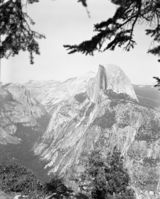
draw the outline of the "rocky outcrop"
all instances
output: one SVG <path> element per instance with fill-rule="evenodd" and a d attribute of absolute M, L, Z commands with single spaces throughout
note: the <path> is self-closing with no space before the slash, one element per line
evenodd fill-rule
<path fill-rule="evenodd" d="M 108 65 L 104 66 L 100 65 L 97 74 L 90 72 L 82 76 L 74 78 L 69 79 L 63 82 L 53 81 L 31 81 L 24 85 L 30 90 L 30 91 L 35 98 L 45 106 L 49 113 L 52 110 L 54 105 L 66 100 L 67 100 L 72 97 L 78 93 L 82 93 L 86 92 L 88 97 L 89 97 L 92 102 L 97 103 L 102 89 L 103 93 L 108 90 L 112 90 L 114 92 L 118 94 L 122 93 L 127 95 L 132 99 L 136 101 L 138 101 L 131 83 L 127 76 L 124 73 L 120 67 L 113 65 Z"/>
<path fill-rule="evenodd" d="M 35 96 L 37 100 L 43 104 L 49 113 L 53 109 L 54 105 L 66 100 L 67 100 L 72 97 L 78 93 L 81 93 L 86 92 L 89 83 L 94 79 L 96 74 L 92 72 L 90 72 L 82 76 L 76 78 L 72 78 L 67 80 L 63 82 L 48 81 L 44 82 L 32 81 L 26 84 L 25 85 L 26 88 L 29 89 L 33 96 Z"/>
<path fill-rule="evenodd" d="M 105 66 L 99 66 L 97 74 L 90 72 L 80 77 L 72 78 L 64 82 L 50 81 L 31 81 L 25 85 L 11 84 L 1 86 L 0 93 L 0 146 L 11 146 L 8 144 L 14 144 L 21 147 L 15 149 L 18 151 L 26 151 L 19 157 L 28 156 L 27 150 L 34 153 L 30 159 L 36 168 L 41 165 L 43 166 L 43 173 L 47 172 L 50 177 L 56 173 L 64 176 L 67 180 L 72 175 L 78 175 L 85 170 L 84 164 L 93 149 L 100 149 L 104 155 L 111 151 L 115 145 L 120 149 L 125 158 L 125 164 L 131 178 L 131 185 L 135 190 L 138 199 L 151 198 L 157 199 L 159 197 L 160 183 L 160 178 L 159 174 L 160 168 L 160 114 L 158 104 L 155 100 L 156 109 L 154 111 L 154 106 L 147 106 L 152 101 L 148 99 L 146 107 L 145 95 L 141 95 L 142 91 L 137 89 L 138 99 L 129 79 L 118 66 L 110 65 Z M 46 119 L 44 114 L 52 116 Z M 40 132 L 40 136 L 36 135 Z M 30 161 L 25 161 L 26 164 Z"/>
<path fill-rule="evenodd" d="M 110 64 L 109 65 L 108 64 L 106 68 L 107 78 L 107 89 L 111 89 L 112 90 L 116 93 L 118 94 L 122 93 L 126 94 L 132 98 L 130 99 L 134 99 L 138 101 L 137 96 L 136 96 L 132 85 L 129 79 L 125 74 L 121 68 L 120 70 L 120 67 Z"/>
<path fill-rule="evenodd" d="M 157 111 L 139 104 L 133 88 L 129 80 L 119 67 L 110 65 L 106 67 L 100 66 L 97 75 L 87 75 L 82 77 L 69 80 L 58 86 L 59 90 L 50 97 L 50 110 L 52 110 L 52 117 L 46 130 L 42 137 L 36 144 L 33 149 L 35 154 L 44 162 L 49 175 L 56 173 L 60 175 L 69 176 L 74 173 L 77 175 L 84 170 L 84 163 L 87 159 L 88 154 L 94 149 L 100 148 L 105 156 L 116 145 L 121 151 L 125 158 L 125 165 L 129 172 L 132 181 L 132 185 L 136 191 L 137 197 L 141 198 L 148 197 L 148 193 L 153 193 L 156 199 L 159 190 L 160 178 L 159 174 L 160 164 L 159 154 L 160 150 L 159 144 L 160 140 L 160 113 Z M 58 94 L 63 93 L 61 88 L 65 88 L 64 96 Z M 68 90 L 72 87 L 72 91 Z"/>
<path fill-rule="evenodd" d="M 41 116 L 45 113 L 45 109 L 33 98 L 28 90 L 23 86 L 19 84 L 9 84 L 5 85 L 1 85 L 0 90 L 0 144 L 18 144 L 22 142 L 21 138 L 17 136 L 17 126 L 18 124 L 22 124 L 24 126 L 29 127 L 29 126 L 33 127 L 37 125 L 37 119 L 42 117 Z"/>
<path fill-rule="evenodd" d="M 96 103 L 98 99 L 98 96 L 100 92 L 100 90 L 107 91 L 107 90 L 111 90 L 116 93 L 118 94 L 122 93 L 128 95 L 130 98 L 135 100 L 138 101 L 137 97 L 135 93 L 132 85 L 129 79 L 119 67 L 115 65 L 114 65 L 109 64 L 105 67 L 101 65 L 100 64 L 96 80 L 95 90 L 93 100 Z"/>

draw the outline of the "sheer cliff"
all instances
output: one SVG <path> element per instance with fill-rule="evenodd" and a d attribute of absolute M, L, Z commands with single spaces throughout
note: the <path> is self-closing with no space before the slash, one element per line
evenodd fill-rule
<path fill-rule="evenodd" d="M 137 97 L 136 96 L 132 85 L 130 81 L 121 68 L 115 65 L 108 64 L 105 67 L 101 65 L 99 67 L 97 74 L 93 72 L 89 72 L 86 74 L 82 76 L 69 79 L 63 82 L 53 81 L 54 80 L 48 81 L 31 81 L 26 84 L 25 85 L 35 98 L 45 106 L 48 111 L 52 110 L 54 104 L 58 104 L 60 102 L 68 99 L 72 97 L 78 93 L 82 93 L 86 92 L 88 97 L 91 101 L 96 103 L 100 95 L 101 90 L 103 90 L 103 92 L 110 90 L 118 94 L 125 94 L 136 101 L 138 101 Z"/>
<path fill-rule="evenodd" d="M 32 152 L 30 152 L 32 147 L 45 130 L 47 123 L 48 125 L 49 118 L 48 114 L 43 106 L 33 97 L 28 89 L 22 85 L 18 84 L 8 84 L 4 85 L 0 85 L 0 162 L 7 162 L 14 161 L 19 162 L 26 166 L 30 165 L 31 166 L 36 158 L 34 157 Z"/>
<path fill-rule="evenodd" d="M 151 109 L 140 104 L 134 91 L 133 87 L 128 78 L 120 68 L 112 65 L 105 66 L 99 66 L 97 75 L 90 73 L 82 77 L 69 80 L 60 84 L 57 91 L 48 98 L 52 115 L 48 126 L 42 137 L 34 146 L 34 152 L 44 163 L 49 175 L 56 173 L 67 178 L 74 173 L 77 175 L 84 170 L 84 163 L 87 159 L 88 154 L 94 149 L 99 148 L 106 154 L 116 145 L 121 151 L 125 158 L 125 165 L 128 169 L 132 182 L 132 186 L 136 189 L 137 197 L 141 198 L 143 197 L 150 198 L 149 194 L 153 194 L 157 197 L 159 190 L 159 175 L 160 163 L 159 155 L 160 149 L 159 145 L 160 139 L 160 115 L 159 111 Z M 65 94 L 59 96 L 57 93 L 61 94 L 65 87 Z"/>
<path fill-rule="evenodd" d="M 119 67 L 115 65 L 109 64 L 105 67 L 101 65 L 100 64 L 96 80 L 96 82 L 94 94 L 94 101 L 95 103 L 98 98 L 97 96 L 99 95 L 101 89 L 104 92 L 108 90 L 112 90 L 114 92 L 118 94 L 122 93 L 127 95 L 131 98 L 137 101 L 138 101 L 137 97 L 136 96 L 132 85 L 129 79 L 128 78 L 120 68 L 121 67 Z"/>
<path fill-rule="evenodd" d="M 136 191 L 138 199 L 151 198 L 158 199 L 160 190 L 160 177 L 159 173 L 160 167 L 160 106 L 160 97 L 157 91 L 150 87 L 133 86 L 128 78 L 120 67 L 110 64 L 105 66 L 100 65 L 97 73 L 90 72 L 82 76 L 69 79 L 63 82 L 55 81 L 31 81 L 23 85 L 15 84 L 1 85 L 0 90 L 0 147 L 1 155 L 4 151 L 8 159 L 22 162 L 26 166 L 33 169 L 41 177 L 47 173 L 49 178 L 56 174 L 63 176 L 68 180 L 73 175 L 78 175 L 84 171 L 88 155 L 93 149 L 100 149 L 105 156 L 115 145 L 120 149 L 125 158 L 125 166 L 128 170 L 131 180 L 131 184 Z M 151 96 L 156 96 L 153 100 Z"/>

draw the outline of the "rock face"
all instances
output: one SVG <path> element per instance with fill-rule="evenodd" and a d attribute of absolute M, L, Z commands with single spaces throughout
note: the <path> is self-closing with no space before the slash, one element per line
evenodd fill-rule
<path fill-rule="evenodd" d="M 66 100 L 67 100 L 77 94 L 86 92 L 88 97 L 92 102 L 97 103 L 97 101 L 100 95 L 102 89 L 104 93 L 106 90 L 111 90 L 114 92 L 118 94 L 125 94 L 136 101 L 138 101 L 131 83 L 127 76 L 124 73 L 120 67 L 113 65 L 110 64 L 105 67 L 101 65 L 99 67 L 98 72 L 97 74 L 92 72 L 90 72 L 80 77 L 74 78 L 69 79 L 64 82 L 50 81 L 31 81 L 25 85 L 30 91 L 35 98 L 45 106 L 48 111 L 52 110 L 54 105 Z"/>
<path fill-rule="evenodd" d="M 44 107 L 31 95 L 29 90 L 22 85 L 18 84 L 8 84 L 4 85 L 0 85 L 0 162 L 7 161 L 17 161 L 27 166 L 32 164 L 34 160 L 33 153 L 30 152 L 31 148 L 33 147 L 35 143 L 45 130 L 46 121 L 48 125 L 49 117 Z"/>
<path fill-rule="evenodd" d="M 159 111 L 146 107 L 139 103 L 133 88 L 129 80 L 124 73 L 119 67 L 110 65 L 106 67 L 100 66 L 97 75 L 90 73 L 82 77 L 71 79 L 62 83 L 57 83 L 59 90 L 53 89 L 55 91 L 47 100 L 46 106 L 52 114 L 48 127 L 41 138 L 34 147 L 34 152 L 44 163 L 49 175 L 56 173 L 66 176 L 66 178 L 75 172 L 77 175 L 84 170 L 84 163 L 92 150 L 100 148 L 105 155 L 116 145 L 121 151 L 125 158 L 125 165 L 128 169 L 132 182 L 132 186 L 136 189 L 137 199 L 150 198 L 149 194 L 152 192 L 152 199 L 154 193 L 154 198 L 159 197 L 158 194 L 160 187 L 160 178 L 159 174 L 160 166 L 160 115 Z M 64 96 L 60 94 L 64 92 Z"/>
<path fill-rule="evenodd" d="M 116 93 L 119 94 L 121 93 L 126 94 L 137 101 L 138 101 L 137 97 L 136 96 L 132 85 L 129 79 L 128 78 L 120 68 L 120 67 L 110 64 L 105 67 L 101 65 L 100 64 L 97 76 L 96 85 L 95 91 L 94 102 L 96 102 L 96 97 L 99 93 L 100 90 L 103 90 L 103 92 L 109 90 L 111 90 Z"/>
<path fill-rule="evenodd" d="M 21 146 L 20 150 L 28 149 L 33 160 L 32 164 L 38 169 L 36 166 L 41 164 L 43 168 L 43 173 L 47 172 L 50 177 L 55 173 L 62 175 L 67 179 L 72 175 L 78 175 L 85 170 L 84 164 L 92 150 L 99 149 L 106 155 L 110 151 L 116 146 L 120 149 L 125 159 L 124 163 L 128 171 L 131 178 L 131 183 L 136 192 L 138 199 L 154 198 L 155 199 L 160 198 L 158 194 L 160 190 L 160 113 L 159 105 L 160 98 L 155 100 L 150 99 L 151 93 L 155 96 L 160 96 L 151 88 L 146 88 L 147 91 L 137 85 L 133 87 L 129 79 L 119 67 L 113 65 L 101 66 L 100 64 L 97 74 L 90 72 L 80 77 L 70 79 L 64 82 L 50 81 L 31 81 L 22 86 L 9 84 L 0 89 L 1 108 L 0 117 L 2 118 L 0 128 L 3 129 L 0 139 L 0 150 L 3 150 L 5 145 L 9 148 L 12 142 L 17 146 Z M 22 144 L 22 140 L 34 140 L 34 142 L 27 141 Z M 26 164 L 32 160 L 29 158 L 25 163 Z M 45 119 L 46 114 L 50 116 Z M 37 137 L 37 132 L 41 134 Z M 44 126 L 44 120 L 47 121 Z M 32 131 L 37 128 L 39 130 Z M 20 149 L 16 148 L 17 152 Z M 29 153 L 26 153 L 27 158 Z"/>
<path fill-rule="evenodd" d="M 90 81 L 95 78 L 96 74 L 92 72 L 90 72 L 80 77 L 74 78 L 69 79 L 64 82 L 50 81 L 32 81 L 28 83 L 25 85 L 35 98 L 44 105 L 48 112 L 52 111 L 54 105 L 66 100 L 67 100 L 71 97 L 77 94 L 77 93 L 81 93 L 85 92 L 88 87 L 88 84 L 92 82 Z M 90 89 L 92 90 L 92 86 Z"/>
<path fill-rule="evenodd" d="M 21 142 L 21 139 L 16 136 L 17 126 L 17 124 L 22 124 L 25 126 L 35 126 L 36 124 L 36 119 L 41 117 L 43 115 L 44 111 L 38 104 L 39 103 L 30 96 L 30 92 L 24 87 L 20 85 L 16 84 L 8 84 L 10 85 L 2 86 L 0 88 L 0 139 L 0 143 L 3 144 L 11 143 L 13 144 L 17 144 Z"/>

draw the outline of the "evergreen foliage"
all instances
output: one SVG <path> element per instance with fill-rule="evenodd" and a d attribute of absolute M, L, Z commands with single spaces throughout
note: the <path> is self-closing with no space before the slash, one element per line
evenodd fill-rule
<path fill-rule="evenodd" d="M 0 164 L 0 190 L 2 190 L 7 193 L 13 192 L 17 192 L 19 193 L 28 195 L 29 198 L 36 199 L 44 198 L 48 196 L 53 196 L 56 198 L 70 198 L 70 195 L 72 195 L 72 189 L 65 186 L 64 183 L 63 179 L 59 178 L 58 176 L 54 176 L 50 182 L 42 182 L 28 169 L 16 163 L 4 164 Z"/>
<path fill-rule="evenodd" d="M 83 41 L 82 43 L 74 45 L 63 45 L 68 50 L 70 54 L 77 52 L 82 53 L 86 55 L 94 55 L 94 51 L 103 52 L 109 50 L 113 50 L 117 47 L 123 47 L 125 51 L 129 51 L 136 45 L 136 41 L 134 39 L 134 30 L 137 24 L 145 23 L 148 28 L 145 31 L 146 35 L 148 35 L 153 38 L 152 46 L 147 52 L 160 57 L 160 19 L 159 21 L 160 15 L 160 1 L 158 0 L 110 0 L 114 4 L 118 6 L 113 16 L 106 20 L 94 25 L 94 32 L 98 32 L 89 40 Z M 160 85 L 160 78 L 154 77 L 157 81 L 156 87 Z M 160 59 L 157 60 L 160 62 Z"/>
<path fill-rule="evenodd" d="M 31 192 L 38 191 L 42 189 L 42 184 L 30 170 L 18 164 L 14 163 L 10 164 L 0 164 L 0 189 L 6 192 L 22 192 L 26 194 L 28 194 Z"/>
<path fill-rule="evenodd" d="M 45 36 L 36 32 L 32 30 L 30 26 L 35 24 L 34 23 L 34 22 L 30 17 L 24 10 L 25 6 L 27 6 L 27 4 L 32 4 L 36 2 L 40 2 L 37 0 L 26 0 L 26 4 L 24 6 L 21 0 L 12 0 L 4 1 L 6 0 L 1 0 L 0 3 L 0 33 L 2 41 L 0 41 L 0 58 L 8 58 L 11 56 L 17 55 L 21 50 L 24 51 L 28 51 L 30 55 L 30 63 L 33 64 L 34 62 L 33 58 L 33 54 L 40 54 L 39 47 L 39 45 L 36 39 L 46 38 L 45 37 Z"/>
<path fill-rule="evenodd" d="M 85 173 L 83 174 L 82 175 L 79 181 L 79 185 L 82 191 L 87 194 L 90 198 L 95 199 L 135 199 L 134 190 L 129 187 L 130 179 L 127 170 L 124 168 L 123 163 L 123 158 L 115 146 L 113 153 L 109 154 L 106 159 L 104 159 L 99 151 L 94 151 L 89 158 L 86 169 Z"/>
<path fill-rule="evenodd" d="M 87 7 L 87 0 L 78 0 L 78 2 L 81 2 L 84 7 Z"/>
<path fill-rule="evenodd" d="M 157 84 L 153 87 L 159 87 L 159 91 L 160 89 L 160 78 L 156 77 L 153 77 L 157 80 Z"/>
<path fill-rule="evenodd" d="M 45 35 L 39 33 L 35 31 L 30 27 L 35 24 L 35 23 L 25 10 L 28 4 L 31 4 L 39 2 L 39 0 L 24 0 L 26 1 L 18 0 L 0 0 L 0 53 L 0 58 L 9 58 L 10 56 L 14 56 L 18 54 L 21 50 L 24 51 L 28 51 L 30 56 L 30 63 L 33 64 L 34 62 L 34 54 L 40 54 L 39 45 L 37 39 L 45 38 Z M 77 0 L 85 7 L 87 7 L 87 0 Z"/>
<path fill-rule="evenodd" d="M 69 49 L 69 54 L 77 52 L 80 52 L 87 55 L 93 55 L 95 51 L 103 52 L 107 50 L 114 50 L 117 46 L 122 47 L 127 51 L 131 50 L 136 45 L 136 41 L 134 39 L 134 30 L 137 24 L 145 23 L 147 25 L 148 29 L 145 30 L 146 34 L 153 38 L 153 44 L 147 52 L 160 57 L 160 4 L 159 0 L 111 0 L 111 2 L 117 6 L 117 8 L 113 16 L 106 20 L 94 25 L 94 31 L 98 33 L 89 40 L 85 41 L 77 45 L 63 45 L 68 51 Z M 20 51 L 28 51 L 30 56 L 30 63 L 33 64 L 34 62 L 34 54 L 40 54 L 39 45 L 37 39 L 45 38 L 45 36 L 31 29 L 31 25 L 34 25 L 34 21 L 30 17 L 25 10 L 26 4 L 32 4 L 40 1 L 38 0 L 25 0 L 25 4 L 20 0 L 0 0 L 0 35 L 2 36 L 0 42 L 0 58 L 8 58 L 11 56 L 17 55 Z M 87 0 L 78 0 L 83 6 L 87 8 Z M 160 87 L 160 78 L 156 77 L 154 78 L 158 81 L 156 86 Z M 88 9 L 87 11 L 89 16 Z"/>
<path fill-rule="evenodd" d="M 113 16 L 105 21 L 99 23 L 94 25 L 94 31 L 98 33 L 90 39 L 92 40 L 85 41 L 78 45 L 64 45 L 69 51 L 69 53 L 81 52 L 81 53 L 93 55 L 95 51 L 104 51 L 108 49 L 113 50 L 117 47 L 122 47 L 122 45 L 127 52 L 136 45 L 136 41 L 134 39 L 134 30 L 136 25 L 140 23 L 146 23 L 150 29 L 145 30 L 147 35 L 153 37 L 153 41 L 159 43 L 160 39 L 160 24 L 159 20 L 160 14 L 160 4 L 159 0 L 151 1 L 153 0 L 111 0 L 111 2 L 117 5 L 117 9 Z M 157 46 L 154 46 L 147 52 L 160 56 L 160 46 L 158 43 Z M 106 44 L 106 40 L 110 42 Z"/>
<path fill-rule="evenodd" d="M 54 193 L 54 196 L 58 198 L 68 197 L 69 199 L 69 197 L 72 193 L 73 192 L 72 189 L 65 186 L 64 181 L 63 179 L 58 177 L 59 176 L 54 176 L 49 183 L 45 183 L 44 188 L 44 189 L 47 194 L 51 194 Z"/>

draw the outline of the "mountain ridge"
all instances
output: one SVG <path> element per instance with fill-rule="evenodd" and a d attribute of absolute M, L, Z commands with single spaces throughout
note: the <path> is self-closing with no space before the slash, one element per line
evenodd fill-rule
<path fill-rule="evenodd" d="M 48 175 L 48 179 L 55 174 L 62 176 L 70 183 L 69 179 L 72 174 L 78 175 L 85 170 L 84 163 L 87 159 L 88 155 L 92 150 L 99 149 L 106 155 L 111 151 L 114 146 L 117 146 L 125 158 L 124 166 L 128 169 L 132 185 L 135 189 L 139 199 L 144 195 L 148 198 L 147 194 L 151 191 L 157 194 L 160 189 L 160 177 L 159 173 L 160 165 L 159 157 L 160 147 L 160 114 L 158 110 L 160 106 L 158 101 L 149 99 L 148 96 L 159 96 L 154 89 L 149 87 L 143 88 L 138 86 L 132 85 L 129 79 L 119 67 L 111 65 L 105 66 L 100 65 L 97 74 L 91 72 L 79 77 L 69 79 L 63 82 L 53 81 L 32 81 L 21 86 L 9 84 L 0 89 L 0 102 L 5 108 L 5 114 L 9 115 L 10 119 L 15 121 L 17 130 L 15 135 L 22 139 L 23 145 L 18 142 L 15 146 L 8 143 L 4 146 L 0 145 L 2 151 L 6 150 L 9 156 L 18 160 L 22 158 L 20 153 L 19 156 L 11 152 L 20 150 L 24 152 L 22 162 L 33 168 L 34 164 L 40 171 Z M 27 126 L 22 116 L 27 117 L 29 121 L 33 119 L 38 126 L 35 126 L 28 122 Z M 18 121 L 13 117 L 19 113 L 21 117 Z M 1 109 L 1 117 L 5 120 L 5 115 L 2 115 L 3 111 Z M 31 113 L 35 110 L 34 118 Z M 30 160 L 33 165 L 28 165 Z M 16 108 L 18 112 L 14 114 Z M 21 124 L 17 123 L 22 120 Z M 154 179 L 151 178 L 154 174 Z"/>

